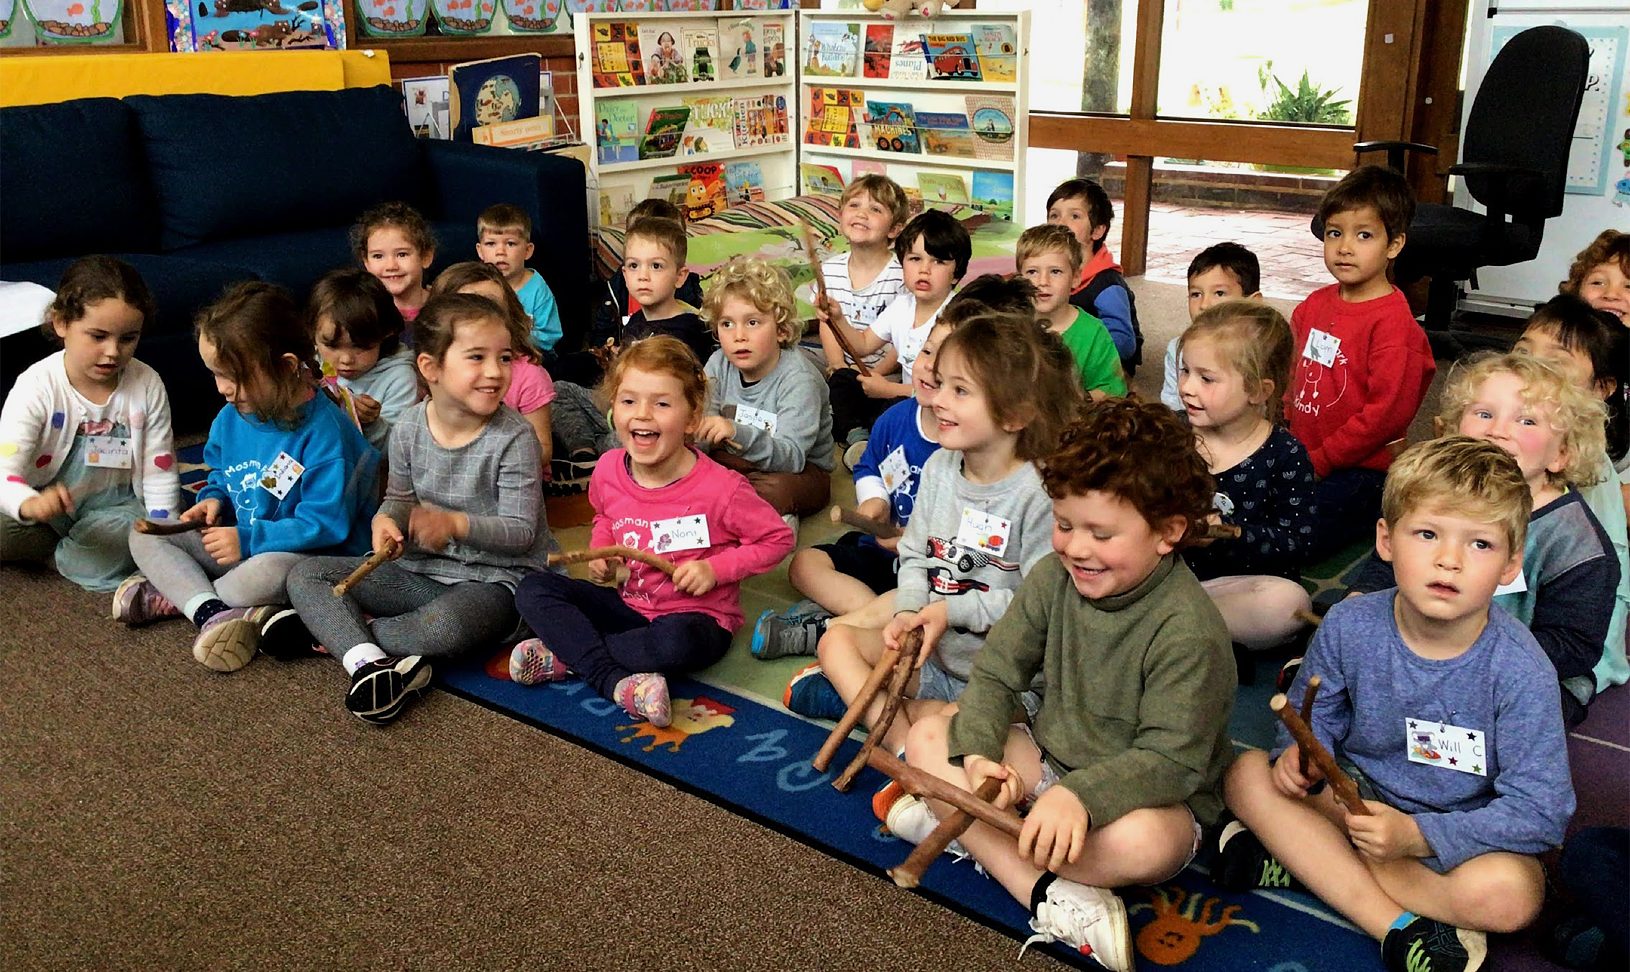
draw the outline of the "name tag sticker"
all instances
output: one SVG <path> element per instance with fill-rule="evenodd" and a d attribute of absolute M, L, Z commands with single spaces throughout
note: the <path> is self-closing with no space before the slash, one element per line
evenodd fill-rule
<path fill-rule="evenodd" d="M 879 471 L 887 492 L 893 494 L 906 487 L 910 479 L 910 467 L 901 445 L 890 452 L 879 465 Z"/>
<path fill-rule="evenodd" d="M 1484 732 L 1434 721 L 1418 719 L 1406 719 L 1406 745 L 1409 762 L 1434 766 L 1472 775 L 1488 776 Z"/>
<path fill-rule="evenodd" d="M 1334 367 L 1341 341 L 1333 335 L 1315 328 L 1311 330 L 1304 350 L 1304 357 L 1326 367 Z"/>
<path fill-rule="evenodd" d="M 711 546 L 707 516 L 698 514 L 654 521 L 650 524 L 652 552 L 660 554 L 707 548 Z"/>
<path fill-rule="evenodd" d="M 285 498 L 303 473 L 304 466 L 284 452 L 280 452 L 271 465 L 264 469 L 259 485 L 280 500 Z"/>
<path fill-rule="evenodd" d="M 972 507 L 964 507 L 957 537 L 958 545 L 972 547 L 996 556 L 1003 556 L 1008 542 L 1011 525 L 1010 521 Z"/>
<path fill-rule="evenodd" d="M 92 467 L 126 469 L 132 468 L 132 451 L 131 440 L 124 436 L 86 436 L 84 458 L 85 465 Z"/>
<path fill-rule="evenodd" d="M 742 404 L 737 404 L 735 411 L 734 422 L 739 426 L 746 426 L 760 429 L 774 437 L 777 427 L 777 413 L 766 411 Z"/>

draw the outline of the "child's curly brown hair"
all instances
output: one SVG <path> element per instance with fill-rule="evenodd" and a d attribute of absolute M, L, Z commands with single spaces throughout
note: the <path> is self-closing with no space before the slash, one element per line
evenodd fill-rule
<path fill-rule="evenodd" d="M 1045 489 L 1054 500 L 1095 491 L 1113 494 L 1130 504 L 1156 530 L 1173 517 L 1182 517 L 1187 523 L 1179 549 L 1204 535 L 1207 516 L 1212 512 L 1215 482 L 1194 444 L 1193 434 L 1170 409 L 1161 404 L 1112 399 L 1095 404 L 1065 430 L 1056 449 L 1038 464 Z"/>
<path fill-rule="evenodd" d="M 1585 280 L 1600 265 L 1616 263 L 1622 272 L 1630 277 L 1630 234 L 1609 229 L 1603 231 L 1588 245 L 1576 255 L 1570 266 L 1567 278 L 1559 283 L 1559 293 L 1578 295 Z"/>
<path fill-rule="evenodd" d="M 1032 316 L 985 312 L 964 322 L 942 340 L 935 359 L 936 379 L 943 381 L 947 360 L 959 359 L 973 381 L 980 387 L 997 425 L 1018 427 L 1015 452 L 1021 460 L 1036 461 L 1053 450 L 1063 426 L 1079 412 L 1084 398 L 1071 355 L 1056 335 L 1038 329 Z"/>

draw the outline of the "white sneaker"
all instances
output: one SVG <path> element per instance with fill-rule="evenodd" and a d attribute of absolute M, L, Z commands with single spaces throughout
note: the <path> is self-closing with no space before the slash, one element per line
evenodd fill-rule
<path fill-rule="evenodd" d="M 791 530 L 794 538 L 795 544 L 798 536 L 800 520 L 799 516 L 795 514 L 789 513 L 781 517 Z"/>
<path fill-rule="evenodd" d="M 1058 878 L 1048 888 L 1045 899 L 1038 904 L 1030 925 L 1035 934 L 1025 944 L 1020 953 L 1036 942 L 1064 942 L 1112 972 L 1131 972 L 1133 965 L 1133 950 L 1126 909 L 1123 901 L 1111 891 Z"/>
<path fill-rule="evenodd" d="M 906 794 L 897 799 L 890 807 L 885 822 L 885 827 L 897 838 L 915 845 L 920 843 L 936 829 L 940 822 L 926 802 L 917 796 Z M 953 840 L 946 851 L 960 860 L 969 856 L 958 840 Z"/>

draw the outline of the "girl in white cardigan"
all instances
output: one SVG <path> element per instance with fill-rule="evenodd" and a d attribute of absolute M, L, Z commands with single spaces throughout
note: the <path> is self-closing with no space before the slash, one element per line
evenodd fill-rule
<path fill-rule="evenodd" d="M 107 256 L 88 256 L 67 268 L 43 326 L 64 348 L 23 371 L 0 409 L 0 560 L 53 564 L 64 577 L 92 591 L 112 591 L 134 568 L 127 539 L 133 521 L 144 516 L 161 519 L 176 517 L 180 501 L 167 394 L 155 370 L 132 357 L 143 327 L 154 311 L 150 291 L 132 266 Z"/>

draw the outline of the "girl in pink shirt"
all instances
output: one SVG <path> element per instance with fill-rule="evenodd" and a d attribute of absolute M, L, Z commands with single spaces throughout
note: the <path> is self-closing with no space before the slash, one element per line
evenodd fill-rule
<path fill-rule="evenodd" d="M 516 588 L 516 606 L 533 631 L 548 635 L 521 642 L 511 653 L 511 679 L 525 685 L 560 680 L 575 672 L 600 694 L 659 727 L 671 722 L 666 675 L 708 667 L 724 655 L 742 619 L 738 590 L 741 579 L 771 569 L 794 548 L 792 531 L 741 475 L 713 462 L 690 444 L 702 416 L 706 392 L 701 364 L 681 341 L 662 335 L 630 344 L 613 364 L 606 385 L 613 390 L 613 425 L 623 447 L 603 455 L 590 480 L 589 499 L 595 510 L 591 546 L 622 545 L 656 553 L 678 565 L 672 577 L 646 564 L 632 561 L 621 588 L 601 586 L 617 573 L 613 561 L 595 559 L 588 567 L 593 583 L 549 572 L 531 574 Z"/>

